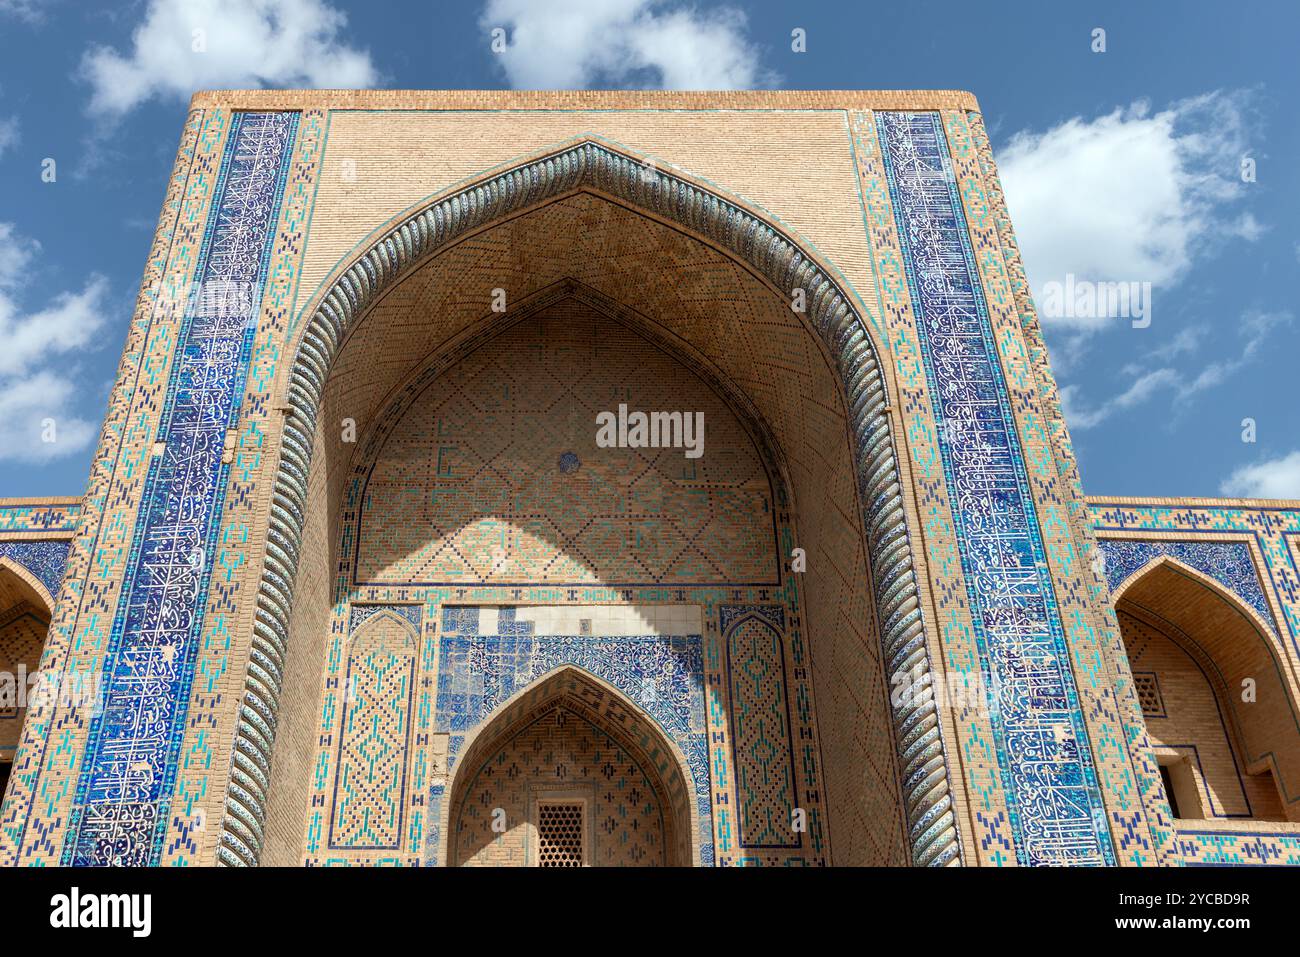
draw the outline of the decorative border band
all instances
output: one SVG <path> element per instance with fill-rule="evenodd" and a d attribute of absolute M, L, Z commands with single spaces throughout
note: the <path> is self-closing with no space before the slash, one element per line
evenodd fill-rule
<path fill-rule="evenodd" d="M 882 369 L 866 326 L 848 295 L 777 226 L 715 193 L 596 142 L 586 141 L 504 171 L 433 203 L 385 234 L 338 277 L 309 321 L 297 351 L 288 388 L 289 414 L 282 437 L 250 662 L 218 860 L 229 865 L 255 865 L 261 851 L 271 752 L 277 719 L 294 579 L 298 563 L 316 418 L 329 371 L 345 336 L 372 303 L 430 256 L 468 232 L 523 210 L 581 190 L 608 195 L 701 234 L 783 290 L 805 289 L 808 317 L 834 357 L 849 409 L 863 519 L 887 673 L 923 676 L 912 684 L 928 688 L 929 661 L 895 451 L 888 416 L 888 395 Z M 913 861 L 920 865 L 955 865 L 961 858 L 938 714 L 931 694 L 892 705 Z"/>
<path fill-rule="evenodd" d="M 154 456 L 151 461 L 104 667 L 106 689 L 103 709 L 92 721 L 62 861 L 73 866 L 157 864 L 170 805 L 203 610 L 212 569 L 210 562 L 229 469 L 224 455 L 227 431 L 238 416 L 276 222 L 297 127 L 297 113 L 237 114 L 232 123 L 196 273 L 198 294 L 187 303 Z"/>
<path fill-rule="evenodd" d="M 1025 472 L 1024 458 L 963 213 L 943 125 L 938 113 L 878 113 L 875 120 L 929 387 L 934 402 L 939 442 L 977 644 L 990 681 L 988 702 L 1020 864 L 1114 864 L 1114 853 L 1033 499 Z"/>

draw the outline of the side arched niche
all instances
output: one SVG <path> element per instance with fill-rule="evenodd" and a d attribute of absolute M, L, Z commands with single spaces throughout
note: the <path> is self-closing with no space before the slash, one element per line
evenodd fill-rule
<path fill-rule="evenodd" d="M 30 678 L 37 674 L 47 635 L 53 607 L 53 598 L 39 580 L 30 571 L 8 557 L 0 557 L 0 677 L 0 760 L 0 798 L 7 786 L 26 714 L 26 695 L 34 689 Z"/>
<path fill-rule="evenodd" d="M 339 274 L 304 320 L 286 388 L 288 406 L 243 724 L 239 733 L 222 852 L 225 863 L 293 863 L 300 858 L 306 796 L 321 704 L 321 673 L 333 616 L 352 583 L 339 580 L 353 464 L 381 411 L 421 364 L 472 336 L 492 336 L 494 292 L 517 304 L 561 283 L 573 283 L 642 316 L 685 355 L 698 355 L 734 387 L 772 438 L 775 458 L 784 464 L 793 510 L 810 571 L 801 582 L 803 615 L 820 729 L 826 804 L 835 862 L 950 864 L 960 860 L 938 718 L 929 699 L 890 704 L 889 675 L 929 669 L 880 358 L 865 321 L 825 267 L 770 219 L 680 176 L 654 169 L 599 143 L 582 142 L 492 175 L 397 222 Z M 791 310 L 790 290 L 806 290 L 806 312 Z M 344 441 L 343 420 L 356 422 L 361 441 Z"/>
<path fill-rule="evenodd" d="M 1300 714 L 1270 630 L 1253 609 L 1203 574 L 1172 558 L 1162 558 L 1145 567 L 1122 585 L 1115 595 L 1116 611 L 1144 717 L 1175 818 L 1199 823 L 1230 820 L 1300 821 Z"/>

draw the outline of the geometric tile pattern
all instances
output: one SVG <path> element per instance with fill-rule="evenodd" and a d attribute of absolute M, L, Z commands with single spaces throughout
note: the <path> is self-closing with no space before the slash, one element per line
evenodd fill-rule
<path fill-rule="evenodd" d="M 198 290 L 222 291 L 220 298 L 201 295 L 189 298 L 158 433 L 161 450 L 149 463 L 142 504 L 105 664 L 106 704 L 91 726 L 63 862 L 81 865 L 145 865 L 158 861 L 192 678 L 193 657 L 211 570 L 211 550 L 228 470 L 224 452 L 226 431 L 238 413 L 275 224 L 297 125 L 297 113 L 235 114 L 195 277 Z"/>
<path fill-rule="evenodd" d="M 1300 834 L 1262 831 L 1246 833 L 1241 832 L 1201 831 L 1179 827 L 1176 842 L 1178 858 L 1184 866 L 1241 866 L 1246 865 L 1287 866 L 1300 866 Z"/>
<path fill-rule="evenodd" d="M 0 501 L 0 534 L 20 532 L 55 532 L 74 533 L 82 508 L 80 502 L 75 500 L 56 499 L 50 501 L 12 500 L 8 502 Z"/>
<path fill-rule="evenodd" d="M 402 616 L 389 613 L 369 614 L 351 636 L 335 784 L 335 799 L 329 846 L 374 850 L 397 850 L 401 841 L 407 768 L 410 757 L 410 713 L 413 700 L 418 634 Z"/>
<path fill-rule="evenodd" d="M 1174 558 L 1211 578 L 1236 595 L 1256 610 L 1264 621 L 1276 626 L 1263 591 L 1248 542 L 1181 541 L 1155 540 L 1130 540 L 1103 538 L 1098 542 L 1104 556 L 1106 577 L 1112 590 L 1116 589 L 1141 568 L 1160 557 Z"/>
<path fill-rule="evenodd" d="M 792 816 L 795 806 L 792 747 L 786 690 L 783 643 L 784 617 L 780 606 L 749 606 L 725 605 L 720 607 L 721 626 L 728 648 L 731 713 L 734 747 L 738 756 L 737 773 L 739 796 L 740 843 L 744 847 L 799 847 L 800 833 L 792 830 Z"/>
<path fill-rule="evenodd" d="M 390 435 L 364 485 L 355 574 L 359 584 L 559 583 L 776 583 L 772 490 L 761 457 L 733 413 L 704 382 L 633 332 L 570 300 L 522 321 L 429 383 Z M 682 448 L 598 447 L 596 415 L 622 406 L 647 413 L 669 410 L 703 420 L 703 455 L 687 458 Z"/>
<path fill-rule="evenodd" d="M 1022 863 L 1113 863 L 1114 857 L 1038 522 L 977 271 L 973 262 L 940 117 L 937 113 L 878 113 L 876 120 L 912 298 L 917 313 L 921 352 L 935 407 L 938 434 L 977 637 L 989 675 L 993 722 L 1018 855 Z"/>

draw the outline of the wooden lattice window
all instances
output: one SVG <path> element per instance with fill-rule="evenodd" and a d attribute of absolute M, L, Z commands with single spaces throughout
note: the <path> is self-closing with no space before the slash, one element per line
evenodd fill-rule
<path fill-rule="evenodd" d="M 538 805 L 538 867 L 582 867 L 585 862 L 585 803 L 581 801 L 540 801 Z"/>

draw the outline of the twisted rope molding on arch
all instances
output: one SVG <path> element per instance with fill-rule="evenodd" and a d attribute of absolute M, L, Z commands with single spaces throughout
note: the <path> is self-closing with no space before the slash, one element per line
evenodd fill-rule
<path fill-rule="evenodd" d="M 912 857 L 916 865 L 939 866 L 962 863 L 950 791 L 947 762 L 931 685 L 930 666 L 898 470 L 888 418 L 888 398 L 883 372 L 864 322 L 838 284 L 803 253 L 795 241 L 753 213 L 693 183 L 596 142 L 585 141 L 504 171 L 422 208 L 374 243 L 331 285 L 304 330 L 288 383 L 288 404 L 255 619 L 253 643 L 235 745 L 218 858 L 224 865 L 255 865 L 260 855 L 295 573 L 299 557 L 314 431 L 329 369 L 348 331 L 379 295 L 437 251 L 472 230 L 535 205 L 584 189 L 610 196 L 704 236 L 782 290 L 805 289 L 807 315 L 834 359 L 847 402 L 855 448 L 855 465 L 886 668 L 890 676 L 906 674 L 915 693 L 902 703 L 891 702 Z"/>

